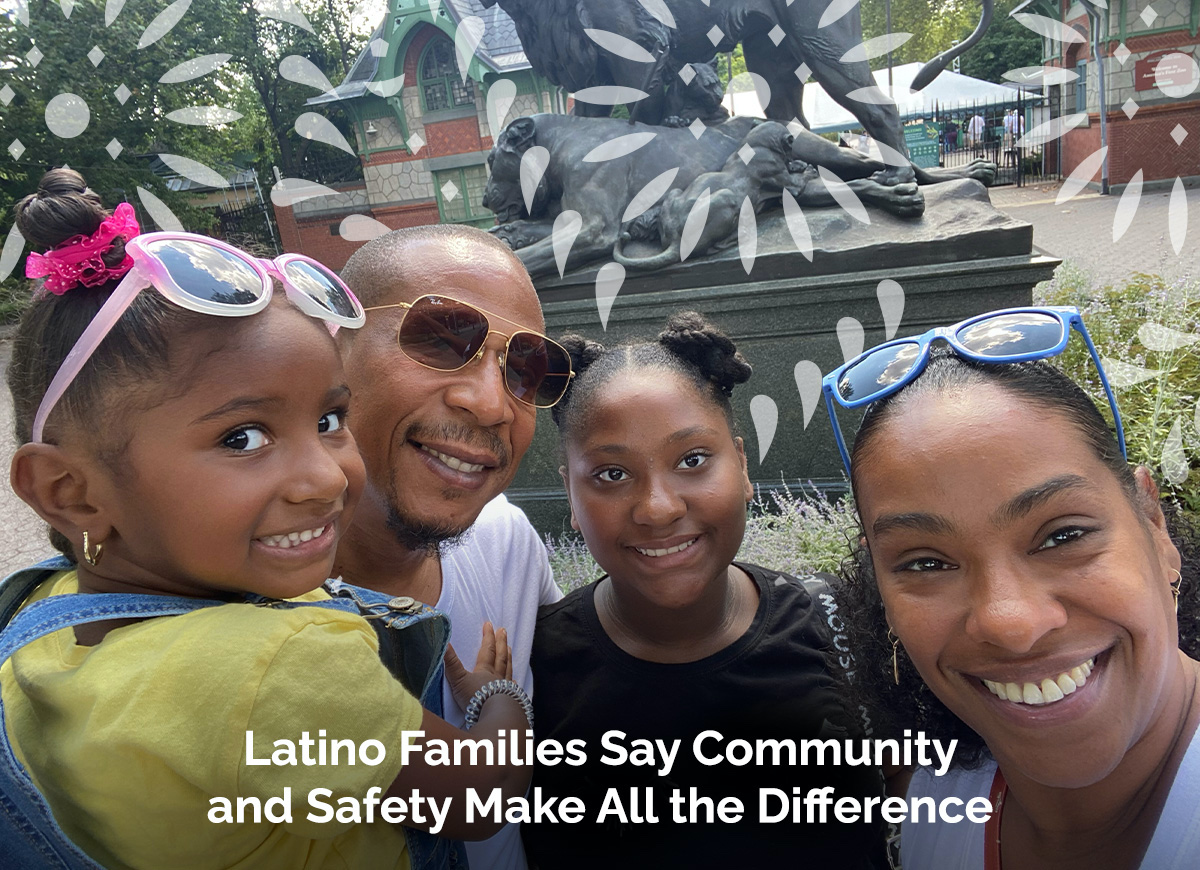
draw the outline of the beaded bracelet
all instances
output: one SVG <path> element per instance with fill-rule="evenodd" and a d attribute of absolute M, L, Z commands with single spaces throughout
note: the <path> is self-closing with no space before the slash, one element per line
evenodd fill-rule
<path fill-rule="evenodd" d="M 464 724 L 464 730 L 469 730 L 477 723 L 484 702 L 489 698 L 497 694 L 509 696 L 517 700 L 526 716 L 529 728 L 533 729 L 533 705 L 527 693 L 516 683 L 509 679 L 496 679 L 482 686 L 473 696 L 467 705 Z"/>

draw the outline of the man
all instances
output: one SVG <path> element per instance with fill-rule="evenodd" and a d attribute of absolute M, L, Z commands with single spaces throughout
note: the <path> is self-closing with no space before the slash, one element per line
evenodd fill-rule
<path fill-rule="evenodd" d="M 368 483 L 350 529 L 339 544 L 336 570 L 350 583 L 433 604 L 451 617 L 453 648 L 468 668 L 475 661 L 485 621 L 506 629 L 512 649 L 513 679 L 532 695 L 529 657 L 538 606 L 559 600 L 543 544 L 523 513 L 503 497 L 533 436 L 537 408 L 516 398 L 506 384 L 505 357 L 510 377 L 518 360 L 517 348 L 508 349 L 508 335 L 523 330 L 542 334 L 544 324 L 537 295 L 521 262 L 506 245 L 483 231 L 454 224 L 401 229 L 367 243 L 351 257 L 341 275 L 368 310 L 365 327 L 338 333 L 352 398 L 350 423 L 367 467 Z M 473 870 L 525 869 L 526 863 L 517 826 L 509 825 L 491 839 L 466 846 Z M 444 359 L 456 341 L 482 337 L 477 310 L 486 313 L 488 329 L 482 346 L 467 345 L 465 362 Z M 462 728 L 464 712 L 443 689 L 443 718 Z M 399 342 L 402 322 L 406 344 Z"/>
<path fill-rule="evenodd" d="M 981 148 L 983 144 L 983 137 L 985 125 L 985 120 L 981 114 L 976 113 L 970 120 L 968 126 L 968 148 L 978 152 Z"/>

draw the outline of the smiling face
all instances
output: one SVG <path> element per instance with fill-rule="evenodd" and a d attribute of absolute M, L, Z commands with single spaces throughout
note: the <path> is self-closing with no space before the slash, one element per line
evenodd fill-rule
<path fill-rule="evenodd" d="M 205 595 L 214 591 L 251 592 L 279 598 L 293 597 L 316 588 L 330 575 L 336 546 L 363 486 L 363 465 L 345 422 L 349 395 L 336 347 L 323 326 L 280 299 L 259 314 L 173 341 L 172 370 L 184 387 L 167 386 L 167 395 L 127 422 L 132 437 L 106 477 L 104 500 L 114 531 L 105 543 L 105 559 L 95 570 L 141 586 L 179 594 Z"/>
<path fill-rule="evenodd" d="M 1178 724 L 1171 715 L 1181 707 L 1180 661 L 1170 585 L 1180 559 L 1165 530 L 1152 482 L 1143 470 L 1138 476 L 1139 493 L 1132 497 L 1065 416 L 986 383 L 945 392 L 922 394 L 894 408 L 855 462 L 856 492 L 876 577 L 889 622 L 923 679 L 943 703 L 984 739 L 1003 768 L 1048 786 L 1079 787 L 1101 781 L 1138 744 L 1156 744 Z"/>
<path fill-rule="evenodd" d="M 628 602 L 645 601 L 659 607 L 684 608 L 724 582 L 726 572 L 740 545 L 745 528 L 746 502 L 753 496 L 740 439 L 734 440 L 723 412 L 686 377 L 658 369 L 624 369 L 597 389 L 567 443 L 565 474 L 574 527 L 581 531 L 595 560 L 611 577 L 616 591 Z"/>
<path fill-rule="evenodd" d="M 407 302 L 434 291 L 481 307 L 494 315 L 481 358 L 452 373 L 433 370 L 409 359 L 398 346 L 398 331 L 406 309 L 390 308 L 368 312 L 366 325 L 345 348 L 347 374 L 354 393 L 355 432 L 368 471 L 368 493 L 361 516 L 364 522 L 383 518 L 405 545 L 418 546 L 458 534 L 471 526 L 484 506 L 508 486 L 533 438 L 536 409 L 515 399 L 506 389 L 500 361 L 508 334 L 520 328 L 543 332 L 543 321 L 536 293 L 520 262 L 505 252 L 467 238 L 430 238 L 408 243 L 404 251 L 404 284 L 395 283 L 394 292 L 370 294 L 378 305 Z M 388 281 L 387 275 L 374 274 L 369 280 Z"/>

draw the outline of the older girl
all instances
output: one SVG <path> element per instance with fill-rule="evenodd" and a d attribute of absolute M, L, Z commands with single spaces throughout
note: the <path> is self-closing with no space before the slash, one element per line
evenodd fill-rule
<path fill-rule="evenodd" d="M 827 401 L 869 406 L 847 459 L 863 527 L 863 543 L 845 602 L 860 660 L 857 688 L 884 731 L 911 728 L 966 746 L 957 770 L 942 778 L 918 769 L 908 796 L 990 797 L 996 810 L 987 825 L 907 823 L 902 839 L 903 865 L 910 870 L 1037 870 L 1041 868 L 1183 870 L 1200 866 L 1200 750 L 1195 738 L 1199 716 L 1195 568 L 1182 559 L 1149 470 L 1127 465 L 1115 401 L 1115 434 L 1081 388 L 1042 359 L 1060 352 L 1076 330 L 1100 363 L 1074 309 L 1021 309 L 996 312 L 869 351 L 825 378 Z M 1183 553 L 1194 556 L 1193 534 L 1182 540 Z"/>
<path fill-rule="evenodd" d="M 734 559 L 741 543 L 751 490 L 743 445 L 733 428 L 730 394 L 752 371 L 730 339 L 694 312 L 673 316 L 657 340 L 609 349 L 576 336 L 565 339 L 578 377 L 555 411 L 564 453 L 563 475 L 573 522 L 607 576 L 541 611 L 531 660 L 539 698 L 538 739 L 584 740 L 587 764 L 542 765 L 534 777 L 545 796 L 581 796 L 589 815 L 585 823 L 527 826 L 526 839 L 531 862 L 543 869 L 798 866 L 858 868 L 883 855 L 877 824 L 796 824 L 787 805 L 795 791 L 836 785 L 839 797 L 879 793 L 876 769 L 792 766 L 785 758 L 726 759 L 731 742 L 846 736 L 847 726 L 823 652 L 829 641 L 824 611 L 800 580 Z M 625 756 L 606 742 L 624 752 L 652 741 L 665 749 L 655 758 Z M 786 796 L 780 822 L 758 824 L 761 806 L 778 815 L 779 794 Z M 760 789 L 778 789 L 773 803 L 760 804 Z M 600 814 L 618 796 L 624 811 Z"/>

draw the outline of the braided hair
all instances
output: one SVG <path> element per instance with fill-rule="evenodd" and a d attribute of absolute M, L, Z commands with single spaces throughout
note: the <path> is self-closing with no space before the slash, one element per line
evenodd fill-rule
<path fill-rule="evenodd" d="M 671 315 L 665 328 L 654 341 L 644 341 L 610 348 L 574 333 L 563 337 L 559 341 L 569 352 L 575 375 L 566 394 L 552 409 L 552 415 L 564 441 L 574 436 L 599 388 L 619 372 L 628 369 L 642 370 L 652 368 L 675 373 L 689 380 L 705 396 L 723 412 L 732 432 L 735 428 L 731 397 L 733 388 L 749 379 L 753 369 L 727 335 L 697 312 L 685 311 Z"/>

